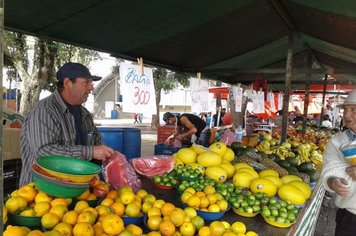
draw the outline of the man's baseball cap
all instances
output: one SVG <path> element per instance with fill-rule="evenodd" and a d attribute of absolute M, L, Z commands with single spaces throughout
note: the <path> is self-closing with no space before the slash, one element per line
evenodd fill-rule
<path fill-rule="evenodd" d="M 72 79 L 81 77 L 82 78 L 86 78 L 94 80 L 92 81 L 97 81 L 101 79 L 102 77 L 92 75 L 87 67 L 79 63 L 74 63 L 70 62 L 65 64 L 57 71 L 57 80 L 62 81 L 65 79 L 63 78 L 68 78 Z"/>

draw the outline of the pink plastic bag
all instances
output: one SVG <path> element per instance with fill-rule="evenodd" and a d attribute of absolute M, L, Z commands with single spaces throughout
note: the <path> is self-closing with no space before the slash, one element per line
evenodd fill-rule
<path fill-rule="evenodd" d="M 222 135 L 221 134 L 220 141 L 225 143 L 226 145 L 230 145 L 234 142 L 236 141 L 236 136 L 234 132 L 229 129 L 226 129 Z"/>
<path fill-rule="evenodd" d="M 105 181 L 109 184 L 111 189 L 117 189 L 124 186 L 130 186 L 135 192 L 142 188 L 142 181 L 138 178 L 134 169 L 123 154 L 119 152 L 115 152 L 103 165 L 103 173 L 105 177 Z"/>

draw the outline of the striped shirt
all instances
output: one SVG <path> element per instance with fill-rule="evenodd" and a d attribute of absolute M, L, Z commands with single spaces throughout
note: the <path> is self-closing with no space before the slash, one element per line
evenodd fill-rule
<path fill-rule="evenodd" d="M 23 124 L 21 136 L 21 148 L 22 168 L 20 180 L 20 187 L 31 182 L 31 167 L 37 157 L 53 155 L 68 156 L 74 157 L 86 160 L 92 160 L 93 145 L 98 145 L 102 143 L 100 134 L 96 128 L 91 114 L 88 110 L 81 106 L 84 141 L 87 145 L 76 145 L 76 134 L 75 121 L 73 116 L 68 109 L 67 106 L 57 90 L 52 95 L 38 102 L 26 117 Z"/>

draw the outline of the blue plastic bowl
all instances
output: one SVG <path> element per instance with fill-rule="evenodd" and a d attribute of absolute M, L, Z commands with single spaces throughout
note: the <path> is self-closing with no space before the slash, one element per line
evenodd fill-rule
<path fill-rule="evenodd" d="M 130 225 L 128 224 L 142 225 L 144 221 L 143 220 L 144 216 L 132 217 L 125 216 L 121 216 L 121 217 L 123 221 L 125 226 Z"/>
<path fill-rule="evenodd" d="M 197 214 L 198 215 L 204 219 L 204 220 L 208 221 L 212 221 L 221 219 L 224 215 L 230 208 L 230 205 L 227 210 L 219 212 L 208 212 L 204 211 L 196 210 Z"/>

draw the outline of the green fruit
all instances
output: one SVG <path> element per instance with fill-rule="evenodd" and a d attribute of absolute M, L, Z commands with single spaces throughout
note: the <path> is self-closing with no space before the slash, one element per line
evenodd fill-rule
<path fill-rule="evenodd" d="M 300 164 L 297 168 L 300 172 L 304 172 L 312 170 L 314 170 L 313 164 L 310 162 L 304 162 Z"/>
<path fill-rule="evenodd" d="M 289 162 L 285 160 L 280 160 L 276 162 L 282 167 L 285 168 L 289 168 L 291 166 Z"/>
<path fill-rule="evenodd" d="M 288 157 L 284 160 L 287 160 L 290 164 L 292 166 L 298 166 L 298 159 L 294 157 Z"/>
<path fill-rule="evenodd" d="M 312 182 L 316 182 L 319 178 L 319 173 L 315 170 L 313 170 L 315 169 L 311 170 L 304 172 L 309 175 L 311 183 Z"/>
<path fill-rule="evenodd" d="M 298 170 L 295 166 L 291 166 L 287 168 L 286 169 L 290 175 L 296 175 L 300 172 Z"/>

